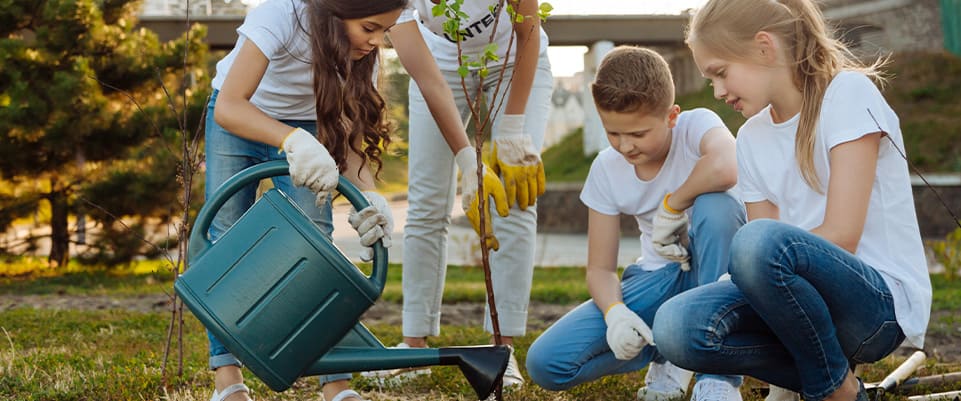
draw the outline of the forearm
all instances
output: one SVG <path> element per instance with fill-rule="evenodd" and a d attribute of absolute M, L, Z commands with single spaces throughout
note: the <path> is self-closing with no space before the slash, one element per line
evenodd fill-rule
<path fill-rule="evenodd" d="M 725 191 L 733 187 L 737 183 L 736 164 L 722 158 L 709 156 L 705 156 L 698 161 L 688 178 L 673 192 L 668 200 L 668 206 L 676 210 L 684 210 L 692 206 L 697 196 L 705 193 Z"/>
<path fill-rule="evenodd" d="M 856 253 L 859 241 L 846 240 L 851 237 L 845 233 L 846 230 L 839 230 L 833 229 L 825 223 L 810 230 L 810 232 L 821 237 L 853 254 Z"/>
<path fill-rule="evenodd" d="M 286 137 L 294 128 L 279 121 L 269 116 L 245 99 L 226 96 L 218 96 L 214 112 L 215 121 L 226 130 L 240 137 L 274 146 L 279 148 Z"/>
<path fill-rule="evenodd" d="M 399 59 L 420 91 L 434 120 L 446 142 L 454 154 L 470 144 L 463 121 L 454 99 L 453 90 L 463 90 L 459 88 L 451 88 L 440 71 L 421 34 L 415 21 L 400 24 L 392 28 L 391 38 Z"/>
<path fill-rule="evenodd" d="M 620 283 L 616 270 L 612 270 L 607 268 L 589 266 L 587 269 L 586 278 L 588 290 L 594 302 L 602 312 L 607 311 L 610 306 L 618 302 L 623 302 Z"/>
<path fill-rule="evenodd" d="M 419 87 L 429 110 L 442 135 L 452 152 L 454 154 L 470 144 L 463 122 L 460 117 L 460 113 L 456 106 L 452 92 L 448 85 L 444 84 L 427 84 Z"/>
<path fill-rule="evenodd" d="M 525 23 L 514 24 L 515 36 L 514 45 L 516 49 L 513 70 L 513 76 L 511 80 L 509 96 L 504 110 L 505 114 L 524 114 L 538 65 L 540 48 L 540 27 L 538 17 L 536 13 L 537 7 L 537 2 L 533 0 L 523 0 L 517 12 L 525 16 Z"/>
<path fill-rule="evenodd" d="M 362 191 L 372 191 L 376 190 L 375 180 L 369 167 L 369 163 L 365 163 L 361 156 L 350 150 L 347 151 L 346 169 L 340 173 L 356 187 Z"/>

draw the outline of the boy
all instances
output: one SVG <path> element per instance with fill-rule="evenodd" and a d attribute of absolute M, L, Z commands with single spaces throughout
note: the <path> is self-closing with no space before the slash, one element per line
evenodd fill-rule
<path fill-rule="evenodd" d="M 734 138 L 717 115 L 705 108 L 682 112 L 674 102 L 674 86 L 669 68 L 663 57 L 648 49 L 622 46 L 614 49 L 602 61 L 591 90 L 611 147 L 600 152 L 594 160 L 580 197 L 589 210 L 587 283 L 592 299 L 577 307 L 549 328 L 530 347 L 527 358 L 527 371 L 535 383 L 551 390 L 563 390 L 607 375 L 637 371 L 651 364 L 637 397 L 641 400 L 681 399 L 685 394 L 692 374 L 671 364 L 657 353 L 649 325 L 660 305 L 674 295 L 699 285 L 714 282 L 727 270 L 730 239 L 745 220 L 742 204 L 728 192 L 735 186 L 737 170 Z M 617 261 L 620 213 L 634 216 L 641 232 L 642 256 L 624 270 L 622 280 L 617 280 Z M 692 400 L 742 400 L 738 390 L 741 377 L 701 375 L 694 388 Z"/>

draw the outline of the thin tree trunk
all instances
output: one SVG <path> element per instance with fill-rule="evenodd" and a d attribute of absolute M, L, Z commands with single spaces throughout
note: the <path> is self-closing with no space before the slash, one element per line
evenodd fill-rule
<path fill-rule="evenodd" d="M 69 242 L 68 217 L 68 202 L 65 192 L 58 188 L 58 183 L 56 178 L 51 178 L 51 190 L 48 199 L 51 209 L 51 246 L 48 258 L 48 262 L 51 266 L 58 267 L 66 266 L 69 258 Z"/>

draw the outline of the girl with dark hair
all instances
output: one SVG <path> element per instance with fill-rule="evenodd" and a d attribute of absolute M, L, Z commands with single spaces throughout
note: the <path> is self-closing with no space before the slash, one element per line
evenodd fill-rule
<path fill-rule="evenodd" d="M 379 51 L 388 28 L 394 26 L 407 0 L 269 0 L 250 12 L 238 29 L 239 37 L 235 48 L 218 63 L 206 120 L 206 196 L 210 196 L 229 177 L 254 164 L 284 158 L 290 163 L 289 176 L 273 177 L 273 184 L 287 194 L 329 235 L 333 231 L 329 194 L 336 187 L 339 175 L 343 174 L 366 195 L 372 206 L 358 212 L 352 210 L 349 221 L 359 232 L 362 244 L 368 247 L 381 238 L 388 247 L 393 224 L 390 210 L 385 199 L 374 191 L 374 179 L 381 167 L 380 151 L 390 143 L 389 128 L 384 118 L 385 103 L 373 84 Z M 249 390 L 243 383 L 241 364 L 215 337 L 208 335 L 210 342 L 210 368 L 215 371 L 214 401 L 249 401 Z M 251 185 L 238 193 L 221 208 L 208 233 L 215 242 L 254 202 L 257 185 Z M 362 400 L 359 395 L 348 387 L 349 374 L 321 376 L 324 399 L 333 401 Z"/>

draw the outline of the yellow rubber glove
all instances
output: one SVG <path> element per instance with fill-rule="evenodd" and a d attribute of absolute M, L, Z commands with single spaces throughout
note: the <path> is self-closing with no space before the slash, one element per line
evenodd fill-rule
<path fill-rule="evenodd" d="M 485 229 L 486 235 L 480 232 L 480 218 L 478 208 L 477 158 L 475 148 L 471 146 L 467 146 L 455 155 L 455 161 L 461 171 L 461 199 L 462 207 L 477 234 L 486 239 L 486 243 L 489 248 L 495 251 L 499 249 L 499 243 L 494 234 L 491 219 L 491 213 L 485 213 Z M 489 169 L 485 168 L 483 173 L 484 197 L 491 199 L 498 214 L 502 217 L 506 217 L 509 213 L 509 207 L 504 189 L 499 179 Z"/>
<path fill-rule="evenodd" d="M 538 196 L 542 195 L 546 189 L 546 181 L 543 163 L 538 152 L 529 136 L 523 132 L 525 115 L 503 115 L 494 134 L 492 152 L 493 170 L 503 181 L 510 208 L 516 203 L 520 209 L 525 210 L 529 206 L 534 205 Z"/>

